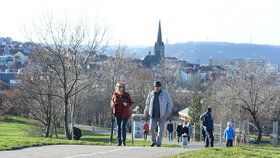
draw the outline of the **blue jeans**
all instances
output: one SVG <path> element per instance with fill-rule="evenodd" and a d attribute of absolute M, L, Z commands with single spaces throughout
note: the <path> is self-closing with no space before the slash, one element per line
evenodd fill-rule
<path fill-rule="evenodd" d="M 147 138 L 148 132 L 146 131 L 144 131 L 143 135 L 144 133 L 144 140 L 148 139 Z"/>
<path fill-rule="evenodd" d="M 173 131 L 168 131 L 169 141 L 173 141 Z"/>
<path fill-rule="evenodd" d="M 124 118 L 121 116 L 116 116 L 117 122 L 117 128 L 118 140 L 118 144 L 122 144 L 122 141 L 125 146 L 126 140 L 126 126 L 128 119 L 129 118 Z"/>

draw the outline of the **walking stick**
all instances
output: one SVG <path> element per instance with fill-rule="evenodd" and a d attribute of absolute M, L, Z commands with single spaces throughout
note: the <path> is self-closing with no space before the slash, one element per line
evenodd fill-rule
<path fill-rule="evenodd" d="M 114 125 L 115 119 L 114 114 L 115 110 L 114 107 L 112 107 L 111 112 L 111 131 L 109 143 L 112 144 L 113 142 L 113 135 Z"/>

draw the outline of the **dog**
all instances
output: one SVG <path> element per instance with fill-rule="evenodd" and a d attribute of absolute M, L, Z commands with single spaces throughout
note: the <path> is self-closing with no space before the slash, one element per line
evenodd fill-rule
<path fill-rule="evenodd" d="M 82 133 L 80 129 L 76 127 L 74 127 L 74 133 L 73 131 L 74 135 L 74 139 L 76 140 L 79 140 L 82 135 Z"/>
<path fill-rule="evenodd" d="M 240 140 L 240 135 L 238 135 L 235 137 L 234 144 L 235 146 L 239 146 L 240 142 L 241 138 Z"/>

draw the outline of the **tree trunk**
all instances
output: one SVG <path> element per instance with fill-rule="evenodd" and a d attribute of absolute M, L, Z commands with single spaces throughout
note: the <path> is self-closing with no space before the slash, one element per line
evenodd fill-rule
<path fill-rule="evenodd" d="M 89 118 L 87 120 L 88 126 L 91 126 L 93 121 L 93 116 L 89 116 Z"/>
<path fill-rule="evenodd" d="M 65 128 L 64 126 L 65 130 L 65 134 L 66 138 L 70 140 L 71 138 L 68 125 L 68 101 L 69 103 L 68 99 L 67 94 L 65 94 L 64 103 L 65 104 L 64 107 L 64 124 Z"/>
<path fill-rule="evenodd" d="M 98 126 L 101 127 L 101 117 L 99 112 L 98 117 Z"/>
<path fill-rule="evenodd" d="M 48 95 L 48 101 L 47 114 L 46 119 L 47 117 L 47 124 L 45 134 L 45 138 L 48 138 L 50 135 L 50 131 L 51 123 L 52 119 L 51 121 L 52 115 L 52 105 L 51 101 L 52 101 L 51 95 Z"/>
<path fill-rule="evenodd" d="M 261 142 L 262 136 L 262 130 L 260 121 L 258 120 L 256 114 L 255 113 L 251 113 L 251 114 L 253 118 L 254 124 L 255 124 L 258 131 L 257 143 Z"/>
<path fill-rule="evenodd" d="M 45 132 L 45 133 L 44 137 L 47 138 L 49 137 L 50 131 L 49 125 L 47 125 Z"/>
<path fill-rule="evenodd" d="M 74 122 L 75 120 L 74 115 L 74 111 L 75 103 L 74 103 L 72 104 L 71 105 L 71 139 L 74 140 Z"/>
<path fill-rule="evenodd" d="M 47 138 L 50 136 L 50 131 L 51 121 L 51 117 L 47 116 L 47 121 L 45 133 L 44 137 Z"/>
<path fill-rule="evenodd" d="M 54 132 L 57 139 L 58 137 L 57 129 L 58 123 L 56 121 L 56 117 L 55 114 L 53 119 L 54 123 L 54 128 L 53 126 L 54 130 Z"/>

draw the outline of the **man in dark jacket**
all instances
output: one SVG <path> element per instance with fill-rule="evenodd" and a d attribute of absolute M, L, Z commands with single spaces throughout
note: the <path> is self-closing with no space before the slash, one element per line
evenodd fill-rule
<path fill-rule="evenodd" d="M 213 109 L 209 108 L 208 107 L 207 112 L 206 112 L 201 116 L 201 120 L 203 125 L 203 128 L 206 134 L 205 146 L 206 148 L 209 147 L 209 143 L 210 143 L 210 147 L 213 147 L 214 145 L 214 139 L 213 132 L 214 128 L 213 119 L 211 114 Z"/>

